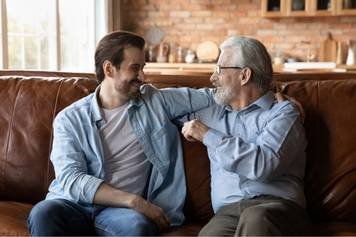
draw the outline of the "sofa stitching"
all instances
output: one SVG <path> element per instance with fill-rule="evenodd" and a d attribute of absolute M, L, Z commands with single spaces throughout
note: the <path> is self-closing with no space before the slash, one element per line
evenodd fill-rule
<path fill-rule="evenodd" d="M 13 129 L 12 129 L 14 118 L 15 111 L 17 106 L 18 99 L 21 89 L 23 85 L 22 80 L 18 78 L 13 79 L 19 82 L 19 88 L 16 94 L 16 96 L 13 108 L 11 114 L 10 122 L 9 126 L 9 130 L 7 134 L 7 139 L 5 151 L 5 157 L 2 168 L 1 173 L 1 177 L 7 177 L 5 176 L 6 170 L 6 166 L 8 158 L 9 148 L 10 147 L 9 144 L 10 142 Z M 6 180 L 2 181 L 4 182 L 1 182 L 2 187 L 1 188 L 3 191 L 5 188 L 5 182 Z"/>

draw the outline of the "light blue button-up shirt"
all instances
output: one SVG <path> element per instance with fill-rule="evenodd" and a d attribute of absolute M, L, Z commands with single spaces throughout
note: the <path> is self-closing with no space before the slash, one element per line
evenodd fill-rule
<path fill-rule="evenodd" d="M 303 180 L 305 168 L 305 149 L 307 144 L 303 126 L 300 120 L 298 111 L 290 101 L 276 102 L 273 93 L 269 92 L 250 105 L 238 111 L 234 111 L 228 106 L 215 105 L 198 112 L 194 115 L 211 128 L 204 137 L 203 142 L 207 147 L 211 166 L 211 193 L 213 209 L 216 213 L 223 206 L 248 198 L 261 195 L 271 195 L 291 200 L 304 208 L 305 200 L 303 188 Z"/>
<path fill-rule="evenodd" d="M 152 169 L 147 188 L 147 200 L 161 207 L 170 219 L 172 225 L 180 225 L 184 220 L 183 209 L 186 193 L 186 189 L 182 149 L 178 128 L 170 121 L 177 117 L 204 108 L 214 103 L 210 91 L 206 89 L 197 90 L 185 88 L 159 90 L 149 85 L 143 85 L 141 89 L 141 96 L 129 102 L 128 113 L 131 125 L 148 159 L 152 164 Z M 105 122 L 100 110 L 97 100 L 97 96 L 100 86 L 96 91 L 69 106 L 60 112 L 56 117 L 53 124 L 54 134 L 51 158 L 55 171 L 55 178 L 50 185 L 47 199 L 63 198 L 84 205 L 91 205 L 98 187 L 103 181 L 105 176 L 103 164 L 103 151 L 99 129 Z"/>

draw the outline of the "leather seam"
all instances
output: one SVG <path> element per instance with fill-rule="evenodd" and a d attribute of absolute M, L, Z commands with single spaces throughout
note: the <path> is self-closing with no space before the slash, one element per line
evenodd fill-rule
<path fill-rule="evenodd" d="M 14 79 L 19 81 L 19 88 L 17 91 L 15 100 L 13 108 L 11 113 L 11 117 L 9 127 L 9 129 L 7 133 L 6 146 L 5 153 L 5 157 L 1 172 L 1 177 L 7 177 L 5 176 L 6 170 L 6 165 L 8 160 L 9 154 L 8 156 L 10 144 L 9 146 L 9 144 L 11 139 L 13 122 L 14 120 L 14 116 L 16 109 L 19 95 L 23 84 L 22 80 L 17 78 L 18 79 Z M 2 186 L 2 190 L 6 189 L 5 188 L 5 184 L 6 180 L 5 178 L 4 182 L 1 182 Z"/>

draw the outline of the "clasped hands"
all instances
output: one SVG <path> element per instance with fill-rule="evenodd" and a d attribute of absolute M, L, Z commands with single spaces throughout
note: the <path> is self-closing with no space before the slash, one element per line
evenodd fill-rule
<path fill-rule="evenodd" d="M 208 132 L 209 128 L 208 126 L 203 123 L 199 120 L 195 119 L 192 120 L 184 123 L 184 124 L 182 128 L 182 133 L 185 138 L 189 141 L 198 141 L 202 142 L 205 135 Z"/>

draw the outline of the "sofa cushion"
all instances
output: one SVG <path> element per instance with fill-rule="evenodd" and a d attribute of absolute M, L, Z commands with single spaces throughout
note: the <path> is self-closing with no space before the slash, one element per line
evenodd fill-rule
<path fill-rule="evenodd" d="M 302 103 L 306 113 L 305 126 L 308 143 L 307 152 L 307 163 L 305 181 L 305 189 L 307 201 L 307 208 L 314 221 L 335 221 L 355 223 L 356 209 L 356 161 L 356 118 L 356 79 L 350 79 L 346 80 L 300 81 L 295 81 L 284 83 L 277 83 L 277 89 L 295 98 Z"/>
<path fill-rule="evenodd" d="M 343 222 L 330 222 L 326 223 L 322 223 L 316 224 L 312 227 L 313 235 L 324 236 L 355 236 L 356 234 L 356 225 L 351 223 Z"/>
<path fill-rule="evenodd" d="M 4 77 L 0 77 L 0 171 L 0 200 L 23 201 L 29 203 L 34 203 L 43 199 L 48 190 L 48 186 L 54 176 L 52 165 L 49 159 L 52 137 L 52 122 L 57 113 L 62 109 L 74 101 L 94 91 L 97 85 L 97 81 L 85 78 L 67 78 L 33 77 L 8 76 Z"/>
<path fill-rule="evenodd" d="M 27 223 L 27 219 L 31 209 L 33 205 L 18 202 L 6 201 L 0 201 L 0 236 L 27 236 L 28 234 Z"/>

